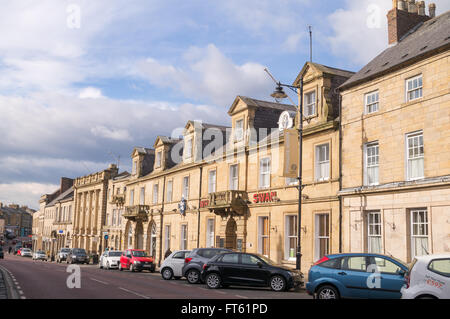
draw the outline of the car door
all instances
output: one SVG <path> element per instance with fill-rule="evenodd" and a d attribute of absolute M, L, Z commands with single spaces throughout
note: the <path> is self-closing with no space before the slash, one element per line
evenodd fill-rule
<path fill-rule="evenodd" d="M 173 273 L 175 277 L 182 276 L 182 269 L 184 265 L 184 261 L 186 256 L 188 252 L 181 251 L 176 253 L 172 256 L 170 263 L 170 267 L 172 268 Z"/>
<path fill-rule="evenodd" d="M 219 269 L 222 280 L 224 283 L 235 284 L 241 284 L 242 280 L 242 273 L 241 268 L 239 262 L 239 253 L 228 253 L 230 254 L 225 254 L 221 257 L 215 262 Z"/>
<path fill-rule="evenodd" d="M 253 286 L 254 285 L 261 286 L 266 285 L 269 278 L 270 272 L 267 268 L 267 264 L 257 257 L 250 254 L 241 254 L 241 274 L 240 279 L 242 283 Z"/>
<path fill-rule="evenodd" d="M 346 288 L 345 291 L 341 291 L 341 297 L 354 298 L 368 298 L 369 292 L 367 283 L 368 279 L 371 274 L 367 272 L 367 266 L 368 260 L 366 256 L 348 256 L 342 259 L 341 269 L 336 272 L 336 279 Z"/>
<path fill-rule="evenodd" d="M 405 271 L 401 266 L 389 259 L 381 256 L 373 256 L 369 257 L 370 261 L 368 269 L 369 273 L 371 273 L 371 279 L 369 279 L 369 298 L 395 299 L 399 299 L 401 296 L 400 290 L 405 283 L 404 275 Z"/>

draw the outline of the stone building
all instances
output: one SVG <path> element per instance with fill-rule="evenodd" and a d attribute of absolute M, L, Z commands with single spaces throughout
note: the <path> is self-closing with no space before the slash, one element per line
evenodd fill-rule
<path fill-rule="evenodd" d="M 343 214 L 342 227 L 344 251 L 353 252 L 374 252 L 393 255 L 407 262 L 417 255 L 450 252 L 450 36 L 450 11 L 435 17 L 435 4 L 430 4 L 429 16 L 425 15 L 424 2 L 419 2 L 417 8 L 412 1 L 407 9 L 404 1 L 394 1 L 394 6 L 388 14 L 389 47 L 365 66 L 356 74 L 341 86 L 342 98 L 342 129 L 343 133 L 342 156 L 342 182 Z"/>
<path fill-rule="evenodd" d="M 1 222 L 3 231 L 0 234 L 4 235 L 4 232 L 9 232 L 13 234 L 20 240 L 27 240 L 32 233 L 33 219 L 33 215 L 34 211 L 25 206 L 20 206 L 16 204 L 5 205 L 0 202 L 0 219 L 4 220 Z"/>
<path fill-rule="evenodd" d="M 101 253 L 105 247 L 105 240 L 102 231 L 105 224 L 107 203 L 108 181 L 118 175 L 118 169 L 115 164 L 111 164 L 108 169 L 81 177 L 76 178 L 74 184 L 74 213 L 72 243 L 71 244 L 72 247 L 84 248 L 89 253 Z"/>

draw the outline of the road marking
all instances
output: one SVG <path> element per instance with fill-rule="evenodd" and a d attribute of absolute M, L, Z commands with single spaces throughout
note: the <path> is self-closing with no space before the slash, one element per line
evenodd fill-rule
<path fill-rule="evenodd" d="M 26 299 L 26 297 L 24 296 L 19 297 L 22 299 Z"/>
<path fill-rule="evenodd" d="M 108 285 L 108 283 L 106 282 L 101 281 L 93 278 L 89 278 L 92 280 L 103 284 Z"/>
<path fill-rule="evenodd" d="M 248 297 L 239 295 L 235 295 L 236 297 L 246 299 L 250 299 Z"/>
<path fill-rule="evenodd" d="M 151 298 L 140 294 L 124 288 L 120 287 L 119 288 L 119 289 L 141 297 L 145 299 L 149 299 Z"/>
<path fill-rule="evenodd" d="M 216 292 L 222 294 L 226 294 L 228 293 L 221 291 L 217 290 L 213 290 Z"/>

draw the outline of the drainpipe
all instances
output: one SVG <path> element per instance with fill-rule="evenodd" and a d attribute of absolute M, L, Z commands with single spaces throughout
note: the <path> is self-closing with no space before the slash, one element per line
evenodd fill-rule
<path fill-rule="evenodd" d="M 200 230 L 200 226 L 201 222 L 200 215 L 200 207 L 202 192 L 202 172 L 203 168 L 201 165 L 200 170 L 200 180 L 199 191 L 198 208 L 198 212 L 197 210 L 198 216 L 198 220 L 197 237 L 197 248 L 201 245 L 199 244 Z"/>
<path fill-rule="evenodd" d="M 159 254 L 158 267 L 160 267 L 162 258 L 162 240 L 163 222 L 164 203 L 165 199 L 165 192 L 166 176 L 164 176 L 163 179 L 162 198 L 162 203 L 160 215 L 160 231 L 159 250 Z"/>

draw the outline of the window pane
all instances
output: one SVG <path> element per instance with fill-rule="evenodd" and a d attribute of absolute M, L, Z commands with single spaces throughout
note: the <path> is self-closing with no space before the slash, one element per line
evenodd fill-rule
<path fill-rule="evenodd" d="M 351 270 L 366 271 L 366 258 L 364 257 L 350 257 L 348 258 L 347 269 Z"/>

